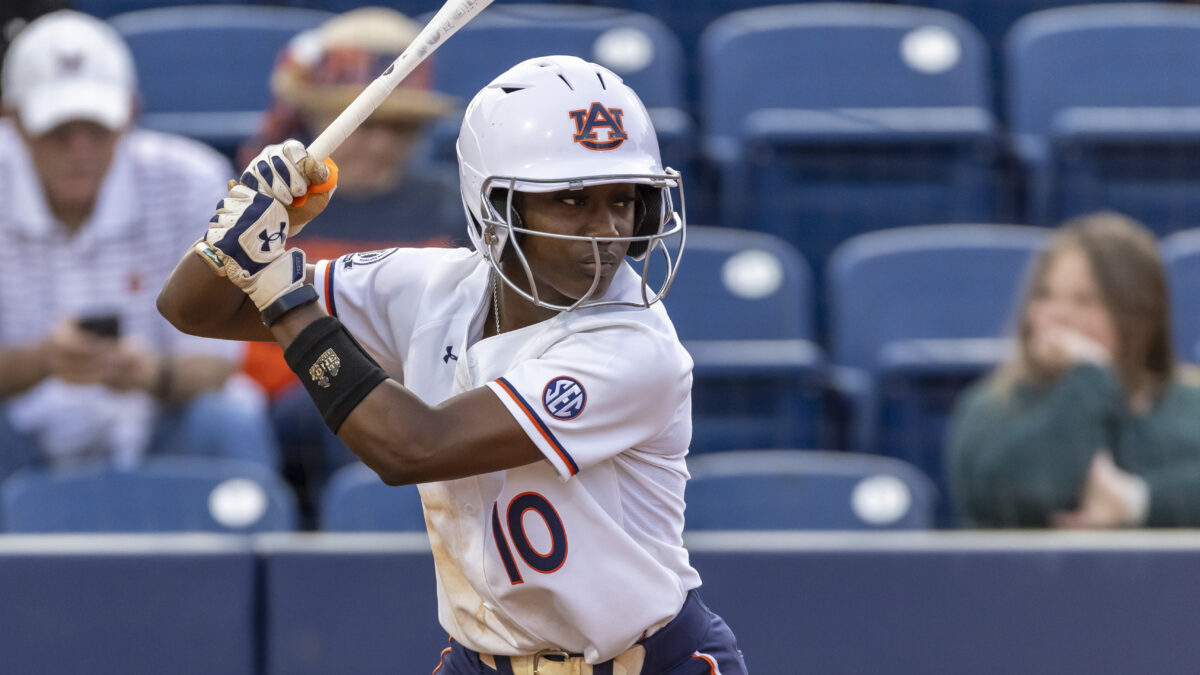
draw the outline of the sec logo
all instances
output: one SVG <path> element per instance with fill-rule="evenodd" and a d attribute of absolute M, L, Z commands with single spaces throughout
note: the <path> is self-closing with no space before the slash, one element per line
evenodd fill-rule
<path fill-rule="evenodd" d="M 398 248 L 385 249 L 363 252 L 359 252 L 343 256 L 342 261 L 343 269 L 349 269 L 355 266 L 362 266 L 377 263 L 396 252 Z"/>
<path fill-rule="evenodd" d="M 570 420 L 578 416 L 584 409 L 586 402 L 586 392 L 583 386 L 573 378 L 565 376 L 560 376 L 550 381 L 545 387 L 543 393 L 543 404 L 546 411 L 555 418 L 561 420 Z"/>

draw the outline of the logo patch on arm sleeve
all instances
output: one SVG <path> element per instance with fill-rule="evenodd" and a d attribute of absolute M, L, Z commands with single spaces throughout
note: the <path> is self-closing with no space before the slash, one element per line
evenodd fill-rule
<path fill-rule="evenodd" d="M 565 376 L 560 376 L 548 382 L 543 391 L 543 406 L 547 413 L 559 420 L 570 420 L 579 416 L 583 411 L 586 405 L 586 392 L 582 384 L 573 378 Z"/>

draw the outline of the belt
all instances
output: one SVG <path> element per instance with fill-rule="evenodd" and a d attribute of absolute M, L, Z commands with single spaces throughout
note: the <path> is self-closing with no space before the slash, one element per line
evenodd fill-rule
<path fill-rule="evenodd" d="M 540 651 L 532 655 L 506 656 L 478 654 L 466 648 L 467 653 L 476 654 L 480 662 L 502 674 L 525 675 L 639 675 L 644 670 L 648 673 L 663 672 L 690 656 L 699 638 L 707 633 L 710 614 L 694 590 L 689 592 L 679 613 L 669 622 L 612 660 L 592 665 L 586 663 L 582 655 L 552 649 Z M 466 649 L 456 642 L 456 646 Z"/>
<path fill-rule="evenodd" d="M 485 665 L 502 673 L 510 671 L 516 675 L 640 675 L 645 656 L 645 648 L 638 644 L 609 661 L 594 666 L 585 662 L 583 655 L 550 649 L 540 651 L 532 655 L 512 656 L 495 656 L 488 654 L 479 654 L 480 661 Z"/>

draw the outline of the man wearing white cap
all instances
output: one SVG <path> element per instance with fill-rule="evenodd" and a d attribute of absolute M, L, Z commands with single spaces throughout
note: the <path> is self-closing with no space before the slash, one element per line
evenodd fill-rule
<path fill-rule="evenodd" d="M 29 464 L 71 465 L 100 460 L 124 467 L 135 465 L 149 451 L 226 454 L 273 464 L 276 453 L 261 406 L 247 405 L 246 395 L 229 384 L 241 346 L 182 335 L 159 317 L 154 299 L 178 257 L 224 193 L 231 168 L 217 152 L 189 139 L 132 128 L 137 101 L 136 74 L 128 47 L 108 24 L 87 14 L 63 10 L 36 19 L 13 39 L 2 66 L 3 118 L 0 122 L 0 193 L 0 247 L 16 272 L 0 288 L 0 476 Z"/>

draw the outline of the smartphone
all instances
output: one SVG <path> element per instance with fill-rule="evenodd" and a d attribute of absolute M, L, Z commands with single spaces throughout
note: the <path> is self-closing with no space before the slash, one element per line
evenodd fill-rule
<path fill-rule="evenodd" d="M 112 338 L 118 338 L 120 334 L 120 315 L 115 314 L 103 314 L 91 315 L 80 318 L 77 323 L 80 329 L 91 334 L 99 337 Z"/>

